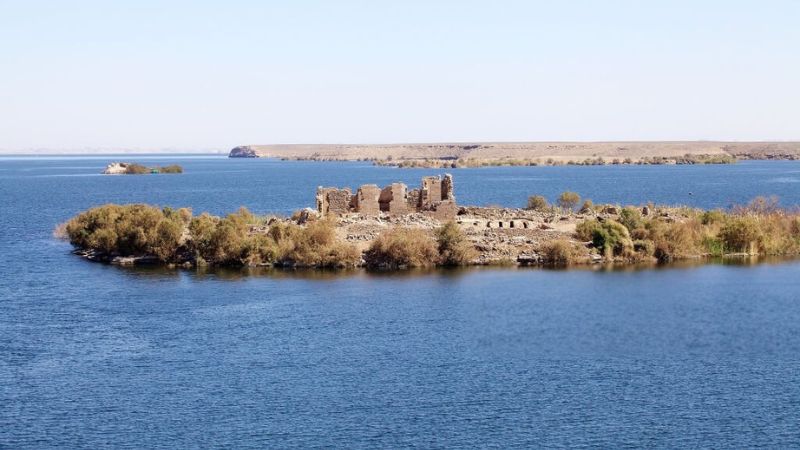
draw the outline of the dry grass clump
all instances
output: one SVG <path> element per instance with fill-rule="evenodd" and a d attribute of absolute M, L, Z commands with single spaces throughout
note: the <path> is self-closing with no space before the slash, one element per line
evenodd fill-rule
<path fill-rule="evenodd" d="M 666 262 L 677 259 L 684 259 L 704 255 L 709 253 L 706 249 L 705 243 L 707 239 L 714 239 L 713 234 L 696 218 L 690 218 L 683 221 L 669 222 L 654 219 L 646 224 L 648 233 L 645 240 L 653 242 L 654 246 L 654 255 L 659 261 Z"/>
<path fill-rule="evenodd" d="M 386 230 L 372 243 L 365 255 L 365 261 L 368 266 L 379 268 L 395 268 L 428 267 L 437 265 L 446 266 L 458 266 L 471 264 L 477 259 L 478 254 L 473 244 L 469 241 L 455 222 L 450 221 L 434 231 L 433 238 L 425 231 L 399 227 Z"/>
<path fill-rule="evenodd" d="M 295 225 L 283 225 L 273 233 L 271 228 L 271 235 L 279 236 L 276 241 L 279 251 L 278 259 L 281 264 L 305 267 L 345 267 L 357 265 L 361 259 L 361 253 L 352 245 L 339 242 L 336 237 L 334 224 L 329 220 L 320 220 L 309 223 L 305 228 Z"/>
<path fill-rule="evenodd" d="M 439 254 L 439 265 L 452 266 L 468 265 L 479 256 L 472 243 L 468 241 L 464 234 L 455 222 L 450 221 L 435 231 L 435 235 Z"/>
<path fill-rule="evenodd" d="M 565 239 L 560 239 L 554 241 L 548 242 L 543 245 L 540 251 L 544 264 L 556 267 L 565 267 L 577 262 L 579 254 L 578 250 L 575 246 L 575 244 Z"/>
<path fill-rule="evenodd" d="M 365 254 L 365 260 L 368 266 L 386 268 L 427 267 L 435 265 L 439 258 L 439 254 L 436 243 L 427 233 L 412 229 L 399 227 L 390 229 L 384 232 L 375 239 Z"/>

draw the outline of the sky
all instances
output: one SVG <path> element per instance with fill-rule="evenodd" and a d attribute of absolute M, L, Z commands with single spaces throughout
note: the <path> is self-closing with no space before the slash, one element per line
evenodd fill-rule
<path fill-rule="evenodd" d="M 24 152 L 44 149 L 78 151 L 133 149 L 153 151 L 224 150 L 243 144 L 618 140 L 800 140 L 800 1 L 736 1 L 580 1 L 214 1 L 14 1 L 0 0 L 0 152 Z"/>

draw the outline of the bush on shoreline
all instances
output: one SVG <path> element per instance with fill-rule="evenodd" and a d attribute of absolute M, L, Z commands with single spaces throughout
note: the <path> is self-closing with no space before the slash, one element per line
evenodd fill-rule
<path fill-rule="evenodd" d="M 478 255 L 473 244 L 469 241 L 455 222 L 450 221 L 433 231 L 433 237 L 425 231 L 407 228 L 391 228 L 380 234 L 377 239 L 373 241 L 365 255 L 365 261 L 368 267 L 385 268 L 400 268 L 446 266 L 461 266 L 473 264 Z"/>
<path fill-rule="evenodd" d="M 408 228 L 394 228 L 381 233 L 373 242 L 364 256 L 368 266 L 385 268 L 428 267 L 433 266 L 439 257 L 436 243 L 427 233 Z"/>
<path fill-rule="evenodd" d="M 278 264 L 282 265 L 308 267 L 339 267 L 354 266 L 361 262 L 361 256 L 354 246 L 336 240 L 334 225 L 328 221 L 316 221 L 305 227 L 284 223 L 265 224 L 265 219 L 254 215 L 244 207 L 222 218 L 204 213 L 193 218 L 190 209 L 161 209 L 146 205 L 120 205 L 108 204 L 85 211 L 67 222 L 64 233 L 75 247 L 97 251 L 110 256 L 154 256 L 164 263 L 179 263 L 192 262 L 198 265 L 233 266 Z M 267 232 L 252 232 L 257 228 L 265 229 Z"/>
<path fill-rule="evenodd" d="M 439 264 L 445 266 L 457 266 L 468 265 L 477 258 L 478 254 L 471 242 L 467 240 L 464 234 L 455 222 L 450 221 L 435 231 L 435 235 L 437 243 L 439 256 Z"/>
<path fill-rule="evenodd" d="M 137 163 L 128 163 L 125 167 L 125 174 L 132 175 L 138 175 L 154 173 L 169 174 L 179 174 L 183 173 L 183 168 L 179 165 L 175 164 L 161 167 L 155 166 L 151 168 Z"/>
<path fill-rule="evenodd" d="M 681 207 L 679 217 L 643 216 L 638 208 L 628 207 L 622 209 L 618 215 L 619 222 L 607 219 L 602 222 L 592 218 L 576 224 L 575 238 L 584 242 L 590 241 L 599 252 L 607 257 L 615 257 L 632 260 L 654 257 L 662 262 L 697 257 L 737 254 L 775 256 L 800 254 L 800 216 L 777 207 L 777 200 L 757 198 L 748 205 L 734 208 L 731 212 L 716 210 L 705 211 Z"/>
<path fill-rule="evenodd" d="M 566 239 L 561 239 L 546 243 L 541 248 L 542 259 L 544 264 L 554 267 L 566 267 L 577 262 L 579 253 L 574 244 Z"/>

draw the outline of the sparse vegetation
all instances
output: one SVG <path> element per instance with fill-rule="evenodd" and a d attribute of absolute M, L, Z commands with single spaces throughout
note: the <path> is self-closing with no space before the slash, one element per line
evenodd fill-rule
<path fill-rule="evenodd" d="M 178 174 L 183 173 L 183 168 L 179 165 L 167 165 L 169 166 L 165 166 L 157 168 L 157 169 L 159 173 L 168 174 Z"/>
<path fill-rule="evenodd" d="M 527 204 L 527 209 L 531 210 L 540 211 L 545 211 L 550 209 L 550 205 L 546 198 L 540 195 L 536 195 L 534 196 L 529 196 Z"/>
<path fill-rule="evenodd" d="M 124 174 L 131 175 L 138 175 L 155 173 L 170 174 L 179 174 L 183 173 L 183 168 L 179 165 L 171 165 L 160 167 L 159 166 L 149 167 L 136 163 L 128 163 L 124 165 L 125 170 Z"/>
<path fill-rule="evenodd" d="M 638 259 L 654 257 L 663 262 L 679 259 L 708 256 L 722 256 L 732 254 L 765 255 L 799 255 L 800 250 L 800 217 L 797 212 L 790 212 L 779 208 L 776 199 L 758 198 L 746 206 L 733 208 L 730 212 L 719 210 L 704 211 L 690 208 L 672 208 L 672 213 L 665 216 L 643 216 L 638 208 L 625 207 L 618 214 L 619 223 L 612 220 L 587 220 L 577 223 L 575 237 L 582 241 L 591 240 L 596 248 L 605 255 L 630 259 Z"/>
<path fill-rule="evenodd" d="M 574 210 L 580 201 L 580 195 L 574 192 L 566 191 L 561 193 L 559 197 L 557 202 L 560 207 L 570 211 Z"/>
<path fill-rule="evenodd" d="M 125 174 L 133 175 L 150 173 L 150 169 L 142 165 L 134 163 L 130 163 L 125 168 Z"/>
<path fill-rule="evenodd" d="M 550 158 L 515 158 L 511 157 L 499 158 L 474 158 L 470 157 L 454 159 L 449 157 L 435 158 L 400 158 L 388 157 L 384 159 L 372 159 L 374 165 L 385 166 L 395 166 L 401 168 L 461 168 L 539 166 L 557 166 L 566 165 L 587 166 L 631 164 L 643 165 L 684 164 L 732 164 L 737 162 L 736 157 L 726 154 L 688 154 L 681 156 L 657 156 L 653 157 L 645 156 L 635 159 L 628 157 L 622 159 L 616 158 L 610 160 L 597 156 L 580 159 L 573 159 L 565 160 Z M 310 157 L 298 157 L 293 159 L 305 160 L 309 159 L 322 161 L 335 160 L 334 158 L 311 155 Z"/>

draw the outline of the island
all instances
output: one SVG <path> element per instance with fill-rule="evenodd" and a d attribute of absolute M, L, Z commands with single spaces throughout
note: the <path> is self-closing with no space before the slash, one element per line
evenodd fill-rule
<path fill-rule="evenodd" d="M 666 141 L 662 142 L 541 142 L 445 143 L 395 144 L 302 144 L 280 145 L 250 145 L 234 147 L 228 154 L 233 158 L 255 158 L 268 157 L 286 160 L 342 161 L 370 161 L 377 165 L 404 167 L 452 168 L 494 166 L 581 165 L 634 164 L 728 164 L 751 159 L 792 160 L 800 159 L 800 142 L 727 142 L 705 141 Z"/>
<path fill-rule="evenodd" d="M 183 173 L 183 168 L 179 165 L 170 165 L 161 167 L 157 166 L 151 167 L 147 167 L 141 164 L 125 162 L 112 162 L 103 170 L 102 174 L 107 175 L 133 175 L 156 174 L 179 174 Z"/>
<path fill-rule="evenodd" d="M 205 213 L 195 216 L 189 208 L 173 209 L 140 204 L 99 206 L 82 212 L 57 228 L 56 234 L 72 242 L 76 253 L 90 260 L 126 265 L 155 263 L 186 267 L 209 266 L 249 266 L 329 268 L 362 267 L 377 269 L 398 269 L 414 267 L 483 265 L 531 265 L 564 267 L 569 265 L 662 263 L 691 258 L 769 255 L 800 256 L 800 213 L 779 208 L 777 199 L 758 198 L 749 204 L 727 210 L 702 210 L 694 208 L 652 205 L 625 206 L 593 203 L 572 192 L 563 192 L 553 203 L 542 196 L 531 195 L 526 208 L 460 206 L 456 202 L 452 175 L 423 177 L 419 188 L 409 189 L 404 183 L 393 183 L 382 188 L 370 183 L 356 188 L 318 187 L 315 208 L 301 209 L 289 217 L 256 215 L 244 207 L 222 218 Z"/>

